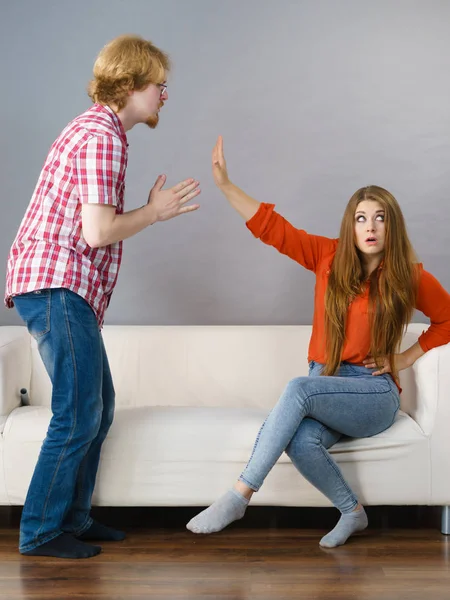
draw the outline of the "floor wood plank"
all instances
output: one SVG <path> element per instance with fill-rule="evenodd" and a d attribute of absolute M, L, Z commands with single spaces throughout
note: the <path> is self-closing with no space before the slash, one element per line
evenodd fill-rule
<path fill-rule="evenodd" d="M 103 544 L 103 553 L 91 559 L 74 561 L 22 556 L 17 552 L 18 532 L 18 514 L 0 522 L 0 595 L 3 600 L 141 600 L 145 599 L 176 600 L 297 600 L 448 600 L 450 596 L 450 538 L 441 535 L 437 528 L 416 526 L 407 528 L 374 527 L 351 539 L 345 546 L 332 550 L 321 549 L 318 544 L 325 528 L 247 527 L 241 523 L 218 534 L 198 537 L 184 529 L 176 519 L 172 527 L 135 526 L 127 528 L 127 538 L 124 542 Z"/>

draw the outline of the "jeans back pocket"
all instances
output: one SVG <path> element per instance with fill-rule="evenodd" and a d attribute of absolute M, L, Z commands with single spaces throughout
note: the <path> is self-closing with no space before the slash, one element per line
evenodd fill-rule
<path fill-rule="evenodd" d="M 50 331 L 51 289 L 44 289 L 42 290 L 37 290 L 14 296 L 13 301 L 19 315 L 25 323 L 30 334 L 36 339 L 43 336 Z"/>

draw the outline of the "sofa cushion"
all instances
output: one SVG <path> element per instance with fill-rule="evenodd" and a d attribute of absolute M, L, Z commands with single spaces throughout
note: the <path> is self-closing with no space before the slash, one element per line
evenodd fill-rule
<path fill-rule="evenodd" d="M 117 410 L 113 424 L 103 447 L 104 454 L 120 461 L 132 445 L 135 452 L 156 461 L 179 462 L 201 461 L 206 462 L 246 462 L 251 454 L 255 438 L 267 414 L 261 410 L 214 407 L 141 407 Z M 331 454 L 338 455 L 340 461 L 373 459 L 380 460 L 389 459 L 393 454 L 406 452 L 409 446 L 426 439 L 419 426 L 407 415 L 400 410 L 394 423 L 388 430 L 369 438 L 345 438 L 332 447 Z M 21 407 L 12 412 L 4 430 L 5 445 L 41 443 L 45 436 L 51 416 L 50 410 L 44 407 Z M 289 463 L 289 459 L 284 453 L 279 461 Z"/>
<path fill-rule="evenodd" d="M 251 454 L 255 438 L 267 412 L 255 409 L 188 407 L 141 407 L 117 410 L 114 423 L 104 444 L 94 502 L 105 505 L 202 505 L 211 501 L 216 493 L 230 485 L 242 470 Z M 371 498 L 372 502 L 384 503 L 390 501 L 404 503 L 413 497 L 426 504 L 430 497 L 428 440 L 410 417 L 400 411 L 393 426 L 379 435 L 363 439 L 343 439 L 330 450 L 340 465 L 345 475 L 363 499 Z M 4 473 L 9 503 L 22 505 L 52 413 L 45 407 L 19 407 L 12 412 L 5 426 L 3 438 Z M 289 483 L 296 471 L 284 453 L 256 499 L 256 504 L 310 505 L 329 503 L 301 477 L 294 477 L 295 482 Z M 404 479 L 395 494 L 392 485 L 400 477 Z M 283 495 L 278 493 L 283 486 Z"/>

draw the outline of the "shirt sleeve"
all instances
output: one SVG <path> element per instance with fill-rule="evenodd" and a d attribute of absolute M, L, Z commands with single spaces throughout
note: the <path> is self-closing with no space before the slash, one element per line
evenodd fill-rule
<path fill-rule="evenodd" d="M 422 333 L 418 340 L 421 347 L 425 352 L 431 349 L 450 342 L 450 294 L 443 287 L 435 277 L 426 271 L 419 265 L 421 270 L 417 297 L 416 308 L 426 315 L 430 320 L 430 327 Z"/>
<path fill-rule="evenodd" d="M 118 206 L 118 190 L 123 179 L 125 166 L 125 150 L 122 142 L 114 136 L 91 136 L 81 147 L 73 159 L 75 184 L 78 189 L 80 202 Z"/>
<path fill-rule="evenodd" d="M 274 210 L 274 204 L 261 203 L 257 213 L 245 224 L 255 237 L 260 239 L 265 243 L 274 247 L 281 253 L 288 256 L 309 270 L 316 272 L 322 258 L 335 252 L 338 240 L 310 234 L 303 230 L 296 228 Z"/>

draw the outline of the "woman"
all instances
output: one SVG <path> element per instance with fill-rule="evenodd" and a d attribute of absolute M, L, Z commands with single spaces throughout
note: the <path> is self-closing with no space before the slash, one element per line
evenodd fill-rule
<path fill-rule="evenodd" d="M 213 151 L 213 173 L 216 184 L 247 224 L 254 235 L 316 274 L 315 306 L 308 360 L 310 365 L 309 377 L 298 377 L 289 382 L 284 392 L 260 429 L 248 464 L 232 489 L 187 524 L 187 528 L 196 533 L 210 533 L 219 531 L 235 520 L 242 518 L 251 497 L 261 486 L 265 478 L 284 450 L 303 476 L 328 497 L 342 514 L 337 526 L 320 541 L 321 546 L 329 548 L 344 544 L 350 535 L 366 528 L 368 523 L 366 513 L 327 450 L 344 435 L 355 437 L 373 436 L 385 430 L 393 423 L 399 407 L 398 372 L 409 367 L 428 350 L 450 342 L 450 296 L 435 278 L 417 263 L 407 234 L 403 216 L 397 201 L 388 191 L 376 186 L 361 188 L 350 199 L 344 214 L 338 240 L 311 235 L 294 227 L 273 210 L 274 206 L 256 201 L 230 182 L 223 153 L 223 142 L 220 136 Z M 419 337 L 419 341 L 402 353 L 398 352 L 404 329 L 416 308 L 431 318 L 431 327 Z"/>

